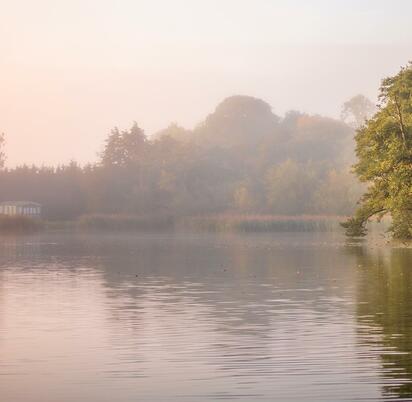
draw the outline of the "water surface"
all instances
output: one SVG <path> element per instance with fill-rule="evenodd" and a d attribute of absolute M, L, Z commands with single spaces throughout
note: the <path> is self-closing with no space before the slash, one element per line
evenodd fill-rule
<path fill-rule="evenodd" d="M 339 235 L 295 234 L 268 235 L 189 235 L 179 234 L 119 236 L 101 235 L 41 235 L 30 237 L 0 239 L 0 392 L 2 401 L 13 402 L 83 401 L 87 402 L 166 401 L 351 401 L 412 400 L 412 250 L 391 248 L 382 244 L 349 244 Z"/>

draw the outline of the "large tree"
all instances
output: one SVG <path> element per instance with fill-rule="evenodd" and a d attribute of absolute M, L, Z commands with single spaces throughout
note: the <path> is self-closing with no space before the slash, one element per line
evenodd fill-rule
<path fill-rule="evenodd" d="M 384 79 L 380 90 L 380 103 L 378 112 L 357 131 L 356 140 L 356 154 L 359 160 L 353 168 L 361 181 L 369 184 L 368 190 L 360 200 L 360 205 L 354 216 L 344 223 L 348 235 L 355 236 L 361 236 L 366 234 L 366 225 L 369 219 L 376 215 L 378 219 L 388 214 L 392 217 L 392 225 L 391 229 L 395 238 L 412 239 L 412 64 L 410 63 L 395 76 Z"/>

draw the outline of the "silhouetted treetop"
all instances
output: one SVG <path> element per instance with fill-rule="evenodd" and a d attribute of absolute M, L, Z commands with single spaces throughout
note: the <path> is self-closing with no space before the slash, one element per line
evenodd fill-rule
<path fill-rule="evenodd" d="M 182 141 L 186 142 L 192 139 L 192 132 L 179 125 L 175 122 L 172 122 L 168 127 L 157 132 L 151 136 L 151 139 L 154 140 L 159 139 L 163 137 L 169 137 L 173 139 L 178 141 Z"/>
<path fill-rule="evenodd" d="M 273 113 L 269 104 L 260 99 L 248 96 L 241 96 L 237 95 L 225 99 L 218 105 L 213 113 L 208 115 L 203 123 L 198 126 L 194 131 L 198 141 L 206 145 L 210 144 L 228 147 L 256 144 L 266 136 L 275 134 L 279 123 L 279 117 Z"/>
<path fill-rule="evenodd" d="M 368 118 L 369 119 L 376 111 L 376 106 L 368 98 L 361 94 L 359 94 L 346 101 L 343 105 L 341 115 L 342 120 L 354 128 L 358 128 L 362 126 Z"/>
<path fill-rule="evenodd" d="M 142 129 L 135 122 L 129 130 L 124 130 L 120 132 L 117 127 L 111 130 L 111 132 L 106 140 L 105 146 L 101 156 L 101 164 L 104 166 L 123 166 L 135 163 L 142 159 L 145 152 L 147 138 Z"/>

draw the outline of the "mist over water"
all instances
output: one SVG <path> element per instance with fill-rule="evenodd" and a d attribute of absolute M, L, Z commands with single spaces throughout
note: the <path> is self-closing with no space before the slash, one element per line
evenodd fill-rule
<path fill-rule="evenodd" d="M 2 238 L 0 264 L 0 385 L 3 400 L 21 402 L 52 400 L 123 401 L 150 401 L 281 400 L 344 401 L 402 399 L 412 397 L 410 384 L 412 380 L 410 334 L 410 300 L 411 290 L 408 270 L 411 253 L 408 249 L 386 249 L 373 245 L 347 243 L 340 235 L 296 234 L 261 235 L 193 235 L 178 234 L 119 236 L 103 235 L 41 235 L 24 238 Z"/>
<path fill-rule="evenodd" d="M 0 1 L 0 402 L 176 402 L 257 401 L 304 402 L 412 401 L 412 60 L 411 0 L 383 0 L 74 0 Z"/>

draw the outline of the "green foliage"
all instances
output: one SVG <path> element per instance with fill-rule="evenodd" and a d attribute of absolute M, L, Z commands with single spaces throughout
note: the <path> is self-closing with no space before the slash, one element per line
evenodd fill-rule
<path fill-rule="evenodd" d="M 356 154 L 359 160 L 353 169 L 362 182 L 368 183 L 369 187 L 367 191 L 360 201 L 360 205 L 353 218 L 344 224 L 348 235 L 365 235 L 367 221 L 374 216 L 380 218 L 385 214 L 390 214 L 393 222 L 391 230 L 395 238 L 412 239 L 412 76 L 412 66 L 410 64 L 399 72 L 396 76 L 384 79 L 382 83 L 380 97 L 381 102 L 378 112 L 359 129 L 356 136 Z"/>

